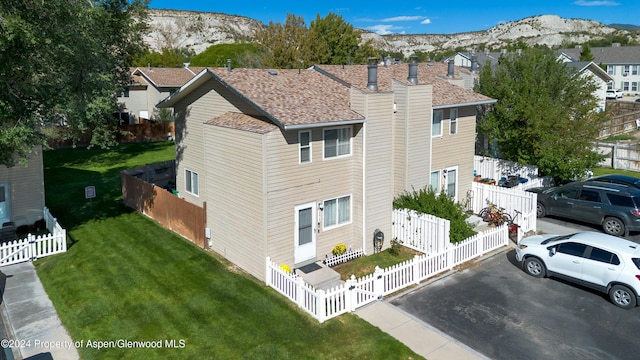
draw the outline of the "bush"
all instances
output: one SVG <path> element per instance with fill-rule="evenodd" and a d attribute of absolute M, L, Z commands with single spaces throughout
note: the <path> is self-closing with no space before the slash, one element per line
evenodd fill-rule
<path fill-rule="evenodd" d="M 347 248 L 345 244 L 339 244 L 335 246 L 334 246 L 332 250 L 332 252 L 334 256 L 338 256 L 344 254 L 347 250 Z"/>
<path fill-rule="evenodd" d="M 283 265 L 280 265 L 280 269 L 286 272 L 287 273 L 291 273 L 292 271 L 289 265 L 285 264 L 281 264 Z"/>
<path fill-rule="evenodd" d="M 457 203 L 444 192 L 437 194 L 431 189 L 424 189 L 417 191 L 415 189 L 410 192 L 406 191 L 394 199 L 393 205 L 395 209 L 404 208 L 450 220 L 450 242 L 456 243 L 464 240 L 476 234 L 472 226 L 466 221 L 469 216 L 464 210 L 461 204 Z"/>

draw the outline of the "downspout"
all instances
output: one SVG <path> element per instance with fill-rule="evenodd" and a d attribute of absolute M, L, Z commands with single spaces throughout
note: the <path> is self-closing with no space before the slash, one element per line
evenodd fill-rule
<path fill-rule="evenodd" d="M 431 105 L 431 120 L 429 128 L 429 169 L 428 178 L 429 178 L 428 182 L 430 187 L 432 186 L 431 181 L 431 176 L 433 165 L 432 167 L 433 139 L 432 132 L 434 112 L 433 114 L 433 105 Z M 438 188 L 436 193 L 440 193 L 440 188 L 439 190 Z M 433 90 L 432 93 L 433 95 Z"/>
<path fill-rule="evenodd" d="M 363 122 L 362 133 L 363 131 L 362 150 L 362 231 L 363 251 L 365 255 L 367 255 L 366 248 L 367 235 L 366 228 L 366 160 L 366 127 L 367 123 L 366 120 Z"/>

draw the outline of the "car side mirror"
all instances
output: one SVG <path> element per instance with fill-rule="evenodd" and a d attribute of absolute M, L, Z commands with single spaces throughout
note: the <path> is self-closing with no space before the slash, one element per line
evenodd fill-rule
<path fill-rule="evenodd" d="M 552 256 L 556 254 L 556 247 L 554 246 L 547 248 L 549 250 L 550 256 Z"/>

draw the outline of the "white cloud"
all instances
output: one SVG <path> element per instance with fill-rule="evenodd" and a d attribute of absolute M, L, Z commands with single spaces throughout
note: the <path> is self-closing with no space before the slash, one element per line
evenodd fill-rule
<path fill-rule="evenodd" d="M 374 32 L 380 35 L 384 35 L 391 34 L 394 32 L 391 30 L 398 29 L 392 25 L 375 25 L 367 28 L 367 30 L 373 31 Z"/>
<path fill-rule="evenodd" d="M 424 18 L 421 16 L 398 16 L 396 17 L 386 18 L 379 21 L 386 22 L 391 22 L 410 21 L 416 21 Z"/>
<path fill-rule="evenodd" d="M 578 0 L 574 2 L 575 5 L 582 6 L 617 6 L 621 4 L 615 1 L 603 0 Z"/>
<path fill-rule="evenodd" d="M 431 24 L 431 20 L 428 18 L 425 19 L 420 23 L 424 25 Z"/>

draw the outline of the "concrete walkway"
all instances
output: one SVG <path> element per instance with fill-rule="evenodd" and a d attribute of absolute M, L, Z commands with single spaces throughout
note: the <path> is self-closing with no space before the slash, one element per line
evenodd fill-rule
<path fill-rule="evenodd" d="M 460 360 L 469 359 L 488 359 L 488 358 L 409 314 L 385 301 L 380 301 L 369 304 L 355 311 L 355 314 L 373 325 L 378 327 L 409 347 L 413 351 L 427 359 L 432 360 L 446 360 L 455 359 Z"/>
<path fill-rule="evenodd" d="M 2 294 L 2 309 L 7 320 L 6 326 L 11 339 L 21 341 L 26 346 L 12 349 L 15 357 L 32 360 L 40 359 L 73 360 L 80 358 L 71 338 L 63 326 L 51 301 L 45 291 L 37 275 L 33 264 L 29 262 L 0 267 L 1 276 L 5 279 L 5 285 Z"/>

